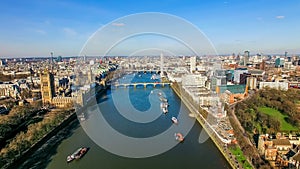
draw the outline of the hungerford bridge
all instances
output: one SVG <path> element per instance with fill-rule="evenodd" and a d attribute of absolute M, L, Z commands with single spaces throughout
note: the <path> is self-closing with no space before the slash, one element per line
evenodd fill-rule
<path fill-rule="evenodd" d="M 135 88 L 139 86 L 144 86 L 142 87 L 147 88 L 147 86 L 153 86 L 155 88 L 157 86 L 166 87 L 164 86 L 169 86 L 172 84 L 167 82 L 166 83 L 162 82 L 138 82 L 136 83 L 114 83 L 110 85 L 113 86 L 117 88 L 120 87 L 133 87 Z"/>

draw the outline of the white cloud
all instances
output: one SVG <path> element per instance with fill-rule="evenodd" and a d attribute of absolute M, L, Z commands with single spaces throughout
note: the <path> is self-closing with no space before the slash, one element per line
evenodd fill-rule
<path fill-rule="evenodd" d="M 282 15 L 278 15 L 280 16 L 276 16 L 276 19 L 284 19 L 286 17 Z"/>
<path fill-rule="evenodd" d="M 126 25 L 123 23 L 115 23 L 117 22 L 111 24 L 114 26 L 116 26 L 121 27 Z"/>
<path fill-rule="evenodd" d="M 65 27 L 67 28 L 63 28 L 63 32 L 64 32 L 66 36 L 70 36 L 73 37 L 78 35 L 78 33 L 74 30 L 70 28 L 69 28 Z"/>

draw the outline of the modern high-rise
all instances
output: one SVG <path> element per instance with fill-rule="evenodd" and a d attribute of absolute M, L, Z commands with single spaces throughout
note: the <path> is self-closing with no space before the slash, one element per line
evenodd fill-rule
<path fill-rule="evenodd" d="M 52 100 L 52 99 L 55 95 L 55 90 L 54 79 L 54 75 L 50 72 L 47 69 L 45 72 L 41 73 L 40 77 L 41 83 L 41 87 L 42 101 L 44 105 L 46 104 L 50 104 Z"/>
<path fill-rule="evenodd" d="M 0 66 L 5 65 L 5 61 L 1 59 L 0 60 Z"/>
<path fill-rule="evenodd" d="M 240 74 L 240 77 L 239 84 L 247 84 L 247 78 L 252 76 L 251 75 L 250 73 L 242 73 L 244 74 Z"/>
<path fill-rule="evenodd" d="M 160 67 L 161 75 L 160 73 L 162 79 L 163 76 L 164 78 L 164 62 L 163 53 L 161 53 L 160 56 Z"/>
<path fill-rule="evenodd" d="M 287 58 L 287 56 L 288 52 L 286 50 L 285 52 L 285 58 Z"/>
<path fill-rule="evenodd" d="M 90 66 L 89 64 L 87 75 L 89 84 L 90 83 L 94 82 L 93 81 L 93 74 Z"/>
<path fill-rule="evenodd" d="M 194 73 L 192 72 L 196 70 L 196 56 L 192 56 L 190 59 L 190 73 Z"/>
<path fill-rule="evenodd" d="M 275 67 L 279 68 L 280 67 L 284 67 L 285 60 L 283 59 L 285 58 L 276 58 L 275 63 Z"/>
<path fill-rule="evenodd" d="M 236 68 L 234 71 L 234 83 L 235 83 L 239 84 L 240 82 L 240 75 L 244 73 L 248 73 L 248 69 L 246 68 Z"/>
<path fill-rule="evenodd" d="M 247 77 L 247 86 L 248 86 L 250 90 L 256 89 L 257 87 L 257 78 L 255 77 Z"/>
<path fill-rule="evenodd" d="M 250 55 L 249 51 L 245 51 L 244 54 L 244 66 L 247 66 L 247 64 L 249 61 L 249 55 Z"/>

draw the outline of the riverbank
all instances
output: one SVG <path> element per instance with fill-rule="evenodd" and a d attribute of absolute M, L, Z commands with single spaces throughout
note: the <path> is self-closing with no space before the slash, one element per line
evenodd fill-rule
<path fill-rule="evenodd" d="M 25 168 L 38 169 L 42 168 L 46 168 L 47 166 L 51 161 L 51 156 L 52 156 L 57 153 L 56 148 L 60 145 L 62 141 L 70 137 L 77 128 L 80 127 L 79 121 L 76 119 L 68 124 L 68 125 L 52 137 L 45 143 L 39 148 L 22 163 L 18 165 L 15 166 L 15 168 L 21 169 Z"/>
<path fill-rule="evenodd" d="M 171 85 L 171 87 L 173 90 L 182 101 L 188 109 L 189 111 L 195 115 L 195 117 L 200 124 L 206 132 L 210 137 L 210 138 L 214 143 L 219 150 L 225 158 L 232 168 L 236 168 L 234 162 L 235 161 L 232 161 L 228 155 L 228 154 L 225 153 L 225 150 L 219 142 L 217 136 L 216 138 L 209 127 L 205 124 L 205 120 L 204 118 L 194 106 L 189 102 L 188 101 L 186 97 L 182 95 L 178 88 L 173 85 Z"/>
<path fill-rule="evenodd" d="M 75 111 L 68 116 L 57 126 L 51 130 L 41 138 L 35 143 L 28 148 L 27 150 L 21 153 L 21 155 L 15 158 L 11 162 L 6 164 L 7 165 L 2 166 L 3 169 L 12 168 L 17 168 L 18 165 L 22 163 L 27 159 L 38 149 L 48 141 L 46 140 L 48 140 L 55 135 L 61 130 L 66 127 L 69 123 L 77 119 L 75 118 L 77 117 Z"/>
<path fill-rule="evenodd" d="M 27 164 L 32 164 L 39 163 L 47 158 L 49 155 L 47 150 L 51 150 L 51 148 L 56 146 L 70 134 L 72 129 L 74 129 L 74 125 L 79 125 L 79 120 L 78 122 L 76 111 L 82 111 L 86 106 L 81 109 L 79 109 L 75 111 L 65 118 L 61 123 L 46 134 L 39 140 L 28 149 L 24 152 L 23 152 L 21 156 L 18 157 L 11 162 L 6 164 L 7 165 L 0 167 L 4 169 L 13 168 L 27 168 L 23 165 L 29 166 L 32 168 L 33 165 L 29 165 Z M 106 88 L 101 89 L 96 95 L 102 94 L 107 90 L 107 86 Z M 86 104 L 89 105 L 93 102 L 97 100 L 95 99 L 91 99 L 89 100 L 91 101 Z M 40 168 L 40 164 L 35 167 Z M 48 141 L 51 140 L 51 142 Z M 60 136 L 62 137 L 57 137 Z"/>

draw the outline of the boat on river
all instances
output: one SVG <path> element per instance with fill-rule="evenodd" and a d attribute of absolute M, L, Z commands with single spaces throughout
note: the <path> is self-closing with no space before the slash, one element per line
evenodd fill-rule
<path fill-rule="evenodd" d="M 160 97 L 160 100 L 163 102 L 168 102 L 168 100 L 166 98 L 162 97 Z"/>
<path fill-rule="evenodd" d="M 158 79 L 156 75 L 157 74 L 153 74 L 151 77 L 151 80 L 155 80 Z"/>
<path fill-rule="evenodd" d="M 68 156 L 67 157 L 67 161 L 68 163 L 76 159 L 80 159 L 81 158 L 87 153 L 88 149 L 87 147 L 82 147 L 78 149 L 75 151 L 75 152 Z"/>
<path fill-rule="evenodd" d="M 168 113 L 168 111 L 167 107 L 163 107 L 162 110 L 164 114 Z"/>
<path fill-rule="evenodd" d="M 167 108 L 169 106 L 167 102 L 162 102 L 160 105 L 161 108 Z"/>
<path fill-rule="evenodd" d="M 174 124 L 178 124 L 178 119 L 177 118 L 173 116 L 171 119 Z"/>
<path fill-rule="evenodd" d="M 184 140 L 184 138 L 182 134 L 180 133 L 175 133 L 175 139 L 180 142 L 183 142 Z"/>

